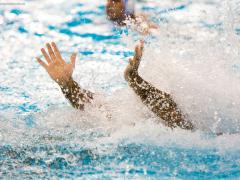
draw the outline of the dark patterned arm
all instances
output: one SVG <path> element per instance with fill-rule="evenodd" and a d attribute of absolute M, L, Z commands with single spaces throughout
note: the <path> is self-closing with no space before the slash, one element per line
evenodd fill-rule
<path fill-rule="evenodd" d="M 77 82 L 76 82 L 71 78 L 67 83 L 61 84 L 60 85 L 62 91 L 64 95 L 69 101 L 73 107 L 77 109 L 84 110 L 84 106 L 86 103 L 90 103 L 93 98 L 93 93 L 90 92 L 90 91 L 83 89 L 79 86 Z"/>
<path fill-rule="evenodd" d="M 179 127 L 192 130 L 194 128 L 192 124 L 184 119 L 184 118 L 180 110 L 181 109 L 178 109 L 177 105 L 169 94 L 166 93 L 161 91 L 153 86 L 149 83 L 141 78 L 136 71 L 132 71 L 127 78 L 129 85 L 140 98 L 145 105 L 154 113 L 164 121 L 166 125 L 172 128 Z"/>

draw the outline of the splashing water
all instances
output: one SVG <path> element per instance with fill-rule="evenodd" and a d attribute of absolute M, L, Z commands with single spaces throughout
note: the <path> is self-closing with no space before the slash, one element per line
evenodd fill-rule
<path fill-rule="evenodd" d="M 123 71 L 134 48 L 135 40 L 143 38 L 133 32 L 113 27 L 106 19 L 104 12 L 104 2 L 87 2 L 82 0 L 67 2 L 63 1 L 49 2 L 44 0 L 40 2 L 28 1 L 24 7 L 3 7 L 0 11 L 0 24 L 1 28 L 0 43 L 0 69 L 1 73 L 0 84 L 0 176 L 6 178 L 23 177 L 48 178 L 57 176 L 59 178 L 73 178 L 80 177 L 88 179 L 111 178 L 130 178 L 169 179 L 170 177 L 182 179 L 223 178 L 240 178 L 240 162 L 239 113 L 240 99 L 238 34 L 239 30 L 239 5 L 237 1 L 204 0 L 184 1 L 161 1 L 137 2 L 137 9 L 149 14 L 158 23 L 160 28 L 150 37 L 145 38 L 146 42 L 143 60 L 141 65 L 140 74 L 147 80 L 160 89 L 171 93 L 187 117 L 197 125 L 200 130 L 193 133 L 179 129 L 171 130 L 158 123 L 158 119 L 145 107 L 123 80 Z M 74 77 L 82 86 L 97 93 L 95 101 L 85 112 L 80 112 L 70 107 L 60 92 L 56 84 L 52 82 L 44 70 L 35 62 L 34 57 L 40 54 L 39 49 L 47 42 L 56 41 L 67 60 L 72 51 L 77 51 L 79 55 L 75 70 Z M 230 133 L 218 137 L 211 133 L 225 132 Z M 113 120 L 108 120 L 109 112 Z"/>

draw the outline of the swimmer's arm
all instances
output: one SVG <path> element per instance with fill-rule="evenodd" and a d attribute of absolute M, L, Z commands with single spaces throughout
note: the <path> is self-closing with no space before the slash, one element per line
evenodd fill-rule
<path fill-rule="evenodd" d="M 141 45 L 137 46 L 135 50 L 135 55 L 133 59 L 130 59 L 130 63 L 127 68 L 125 72 L 125 78 L 127 81 L 129 85 L 140 98 L 145 105 L 154 113 L 163 120 L 164 120 L 165 124 L 170 127 L 173 128 L 178 126 L 184 129 L 193 129 L 193 125 L 190 123 L 184 120 L 184 118 L 177 106 L 177 105 L 169 94 L 163 92 L 156 88 L 139 76 L 138 71 L 140 60 L 142 56 L 143 43 L 142 41 Z"/>
<path fill-rule="evenodd" d="M 156 88 L 142 78 L 136 73 L 132 73 L 128 78 L 128 83 L 129 85 L 140 98 L 143 103 L 155 114 L 159 117 L 164 120 L 165 124 L 171 128 L 180 127 L 184 129 L 193 129 L 193 127 L 191 123 L 185 121 L 180 109 L 178 109 L 177 105 L 169 94 L 162 91 Z"/>
<path fill-rule="evenodd" d="M 45 58 L 46 62 L 42 61 L 39 57 L 37 60 L 41 66 L 43 66 L 46 71 L 47 71 L 49 75 L 54 81 L 58 83 L 61 88 L 62 91 L 65 96 L 70 102 L 73 107 L 79 109 L 83 110 L 84 108 L 84 104 L 89 103 L 90 103 L 91 99 L 93 99 L 93 95 L 94 94 L 89 91 L 82 89 L 72 78 L 73 71 L 75 66 L 76 57 L 76 53 L 73 53 L 70 60 L 70 63 L 66 63 L 63 59 L 60 52 L 57 47 L 55 43 L 53 42 L 50 46 L 49 42 L 46 46 L 47 46 L 48 54 L 47 51 L 43 48 L 41 49 L 42 53 Z"/>
<path fill-rule="evenodd" d="M 81 88 L 76 81 L 74 81 L 71 77 L 70 80 L 68 82 L 64 83 L 59 83 L 59 85 L 64 95 L 69 101 L 72 106 L 77 109 L 84 110 L 84 104 L 86 103 L 90 103 L 93 98 L 93 93 L 87 90 Z"/>

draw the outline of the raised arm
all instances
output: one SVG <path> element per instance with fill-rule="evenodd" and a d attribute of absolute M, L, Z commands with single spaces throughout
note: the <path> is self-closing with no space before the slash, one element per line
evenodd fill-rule
<path fill-rule="evenodd" d="M 84 109 L 84 104 L 89 103 L 90 103 L 93 98 L 93 93 L 91 93 L 91 92 L 81 88 L 72 78 L 72 76 L 75 65 L 76 58 L 77 54 L 73 53 L 70 59 L 70 63 L 66 63 L 63 59 L 60 52 L 57 47 L 55 43 L 54 42 L 50 45 L 48 42 L 46 46 L 47 48 L 47 52 L 43 47 L 41 50 L 42 53 L 46 61 L 47 62 L 45 62 L 39 58 L 37 58 L 37 60 L 42 67 L 47 71 L 49 75 L 60 87 L 62 91 L 65 96 L 70 102 L 73 107 L 82 110 Z"/>
<path fill-rule="evenodd" d="M 188 129 L 192 130 L 194 128 L 192 124 L 184 119 L 184 117 L 181 112 L 180 109 L 178 109 L 177 105 L 169 94 L 162 91 L 156 88 L 139 76 L 138 71 L 139 66 L 142 55 L 143 49 L 143 42 L 142 40 L 140 44 L 136 46 L 135 51 L 135 55 L 133 58 L 129 60 L 129 64 L 126 69 L 124 75 L 125 78 L 129 85 L 140 98 L 145 105 L 154 113 L 164 121 L 166 125 L 172 128 L 179 127 L 184 129 Z"/>

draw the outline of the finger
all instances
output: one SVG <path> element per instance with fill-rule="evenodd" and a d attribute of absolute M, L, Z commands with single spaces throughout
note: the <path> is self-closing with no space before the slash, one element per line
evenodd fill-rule
<path fill-rule="evenodd" d="M 140 47 L 142 51 L 144 47 L 144 40 L 140 40 Z"/>
<path fill-rule="evenodd" d="M 52 61 L 56 61 L 56 57 L 54 53 L 50 44 L 48 42 L 47 45 L 46 45 L 50 56 Z"/>
<path fill-rule="evenodd" d="M 142 53 L 144 46 L 144 41 L 142 40 L 140 40 L 140 42 L 138 46 L 138 51 L 139 55 L 142 55 Z"/>
<path fill-rule="evenodd" d="M 36 58 L 39 64 L 46 69 L 48 68 L 46 67 L 48 67 L 46 63 L 44 63 L 41 59 L 37 57 L 38 58 Z"/>
<path fill-rule="evenodd" d="M 136 45 L 135 48 L 135 57 L 138 53 L 138 45 Z"/>
<path fill-rule="evenodd" d="M 45 50 L 46 49 L 42 48 L 41 51 L 47 62 L 49 64 L 52 62 L 49 56 Z"/>
<path fill-rule="evenodd" d="M 135 48 L 135 52 L 134 59 L 139 60 L 141 56 L 140 55 L 140 48 L 138 44 Z"/>
<path fill-rule="evenodd" d="M 141 45 L 139 45 L 137 51 L 137 55 L 139 60 L 142 56 L 142 52 L 143 48 L 142 49 Z"/>
<path fill-rule="evenodd" d="M 54 53 L 56 56 L 57 60 L 62 61 L 63 61 L 61 54 L 55 42 L 52 42 L 51 44 L 53 48 L 54 52 Z"/>
<path fill-rule="evenodd" d="M 71 65 L 72 63 L 73 67 L 75 67 L 76 57 L 77 57 L 77 53 L 73 53 L 71 56 L 70 61 L 71 59 Z"/>
<path fill-rule="evenodd" d="M 142 53 L 144 46 L 144 42 L 142 39 L 139 44 L 136 46 L 135 51 L 136 58 L 137 60 L 141 59 L 142 55 Z"/>

